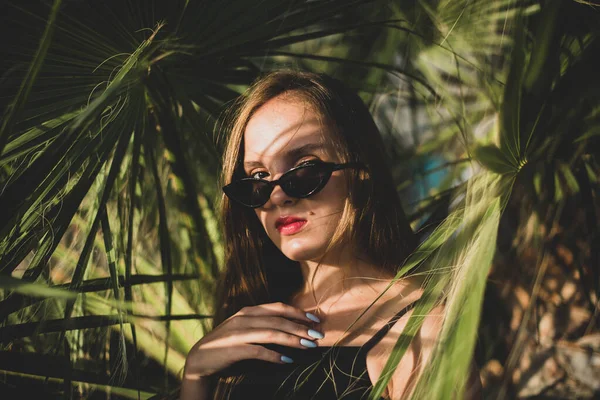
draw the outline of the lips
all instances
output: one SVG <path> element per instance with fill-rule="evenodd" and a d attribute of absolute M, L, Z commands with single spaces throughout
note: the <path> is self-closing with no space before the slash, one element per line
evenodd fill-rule
<path fill-rule="evenodd" d="M 286 217 L 281 217 L 276 220 L 275 227 L 281 234 L 288 235 L 293 234 L 301 230 L 303 226 L 307 223 L 307 220 L 298 217 L 290 216 L 284 216 Z"/>

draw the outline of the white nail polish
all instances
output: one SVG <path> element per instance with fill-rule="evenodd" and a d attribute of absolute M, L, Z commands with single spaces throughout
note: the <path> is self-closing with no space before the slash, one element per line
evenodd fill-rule
<path fill-rule="evenodd" d="M 314 338 L 319 339 L 323 339 L 324 337 L 324 335 L 322 333 L 312 329 L 309 329 L 308 331 L 308 335 Z"/>
<path fill-rule="evenodd" d="M 317 323 L 320 323 L 320 319 L 315 315 L 311 313 L 307 312 L 305 313 L 306 317 L 313 321 Z"/>
<path fill-rule="evenodd" d="M 300 341 L 301 345 L 302 345 L 309 348 L 313 348 L 317 347 L 317 344 L 309 340 L 302 338 Z"/>

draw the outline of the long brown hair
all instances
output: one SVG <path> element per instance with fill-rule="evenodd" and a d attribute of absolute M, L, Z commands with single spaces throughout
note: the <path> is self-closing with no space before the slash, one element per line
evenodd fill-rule
<path fill-rule="evenodd" d="M 367 108 L 358 95 L 334 78 L 321 74 L 292 71 L 277 71 L 269 74 L 255 82 L 236 103 L 229 113 L 229 135 L 225 149 L 223 162 L 222 185 L 243 177 L 243 143 L 245 129 L 254 112 L 269 100 L 284 94 L 303 101 L 321 116 L 321 124 L 327 124 L 335 150 L 341 162 L 359 162 L 365 165 L 365 170 L 350 170 L 347 174 L 349 194 L 337 231 L 329 247 L 342 240 L 349 240 L 364 252 L 369 261 L 394 274 L 416 246 L 416 239 L 404 214 L 390 171 L 386 164 L 383 144 L 378 130 Z M 239 205 L 223 196 L 221 200 L 221 219 L 225 243 L 225 266 L 217 292 L 216 310 L 213 327 L 217 326 L 243 307 L 278 301 L 286 302 L 293 293 L 302 286 L 302 276 L 298 263 L 285 257 L 267 236 L 253 210 Z M 215 398 L 225 398 L 226 387 L 236 383 L 229 379 L 221 378 Z"/>

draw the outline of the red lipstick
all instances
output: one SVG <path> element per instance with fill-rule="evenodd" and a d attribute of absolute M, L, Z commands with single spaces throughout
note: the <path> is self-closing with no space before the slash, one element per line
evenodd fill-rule
<path fill-rule="evenodd" d="M 277 219 L 275 225 L 276 229 L 283 235 L 291 235 L 296 233 L 302 229 L 307 222 L 307 220 L 298 217 L 290 216 L 285 216 Z"/>

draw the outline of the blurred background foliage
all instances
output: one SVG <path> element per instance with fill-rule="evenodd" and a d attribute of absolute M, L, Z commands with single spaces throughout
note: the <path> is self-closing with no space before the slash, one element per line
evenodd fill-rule
<path fill-rule="evenodd" d="M 213 309 L 212 294 L 222 263 L 222 246 L 214 208 L 221 191 L 217 183 L 223 137 L 220 120 L 226 107 L 262 72 L 277 68 L 296 68 L 327 72 L 356 89 L 370 107 L 383 135 L 396 182 L 415 230 L 425 239 L 453 208 L 466 181 L 483 170 L 493 171 L 509 183 L 482 306 L 475 355 L 487 398 L 593 398 L 600 394 L 600 338 L 598 318 L 600 287 L 600 248 L 598 191 L 600 115 L 600 8 L 588 1 L 426 0 L 411 2 L 371 0 L 298 0 L 230 1 L 56 0 L 31 2 L 1 1 L 0 25 L 3 41 L 0 60 L 0 273 L 0 392 L 8 398 L 159 398 L 176 390 L 187 351 L 205 332 Z"/>

